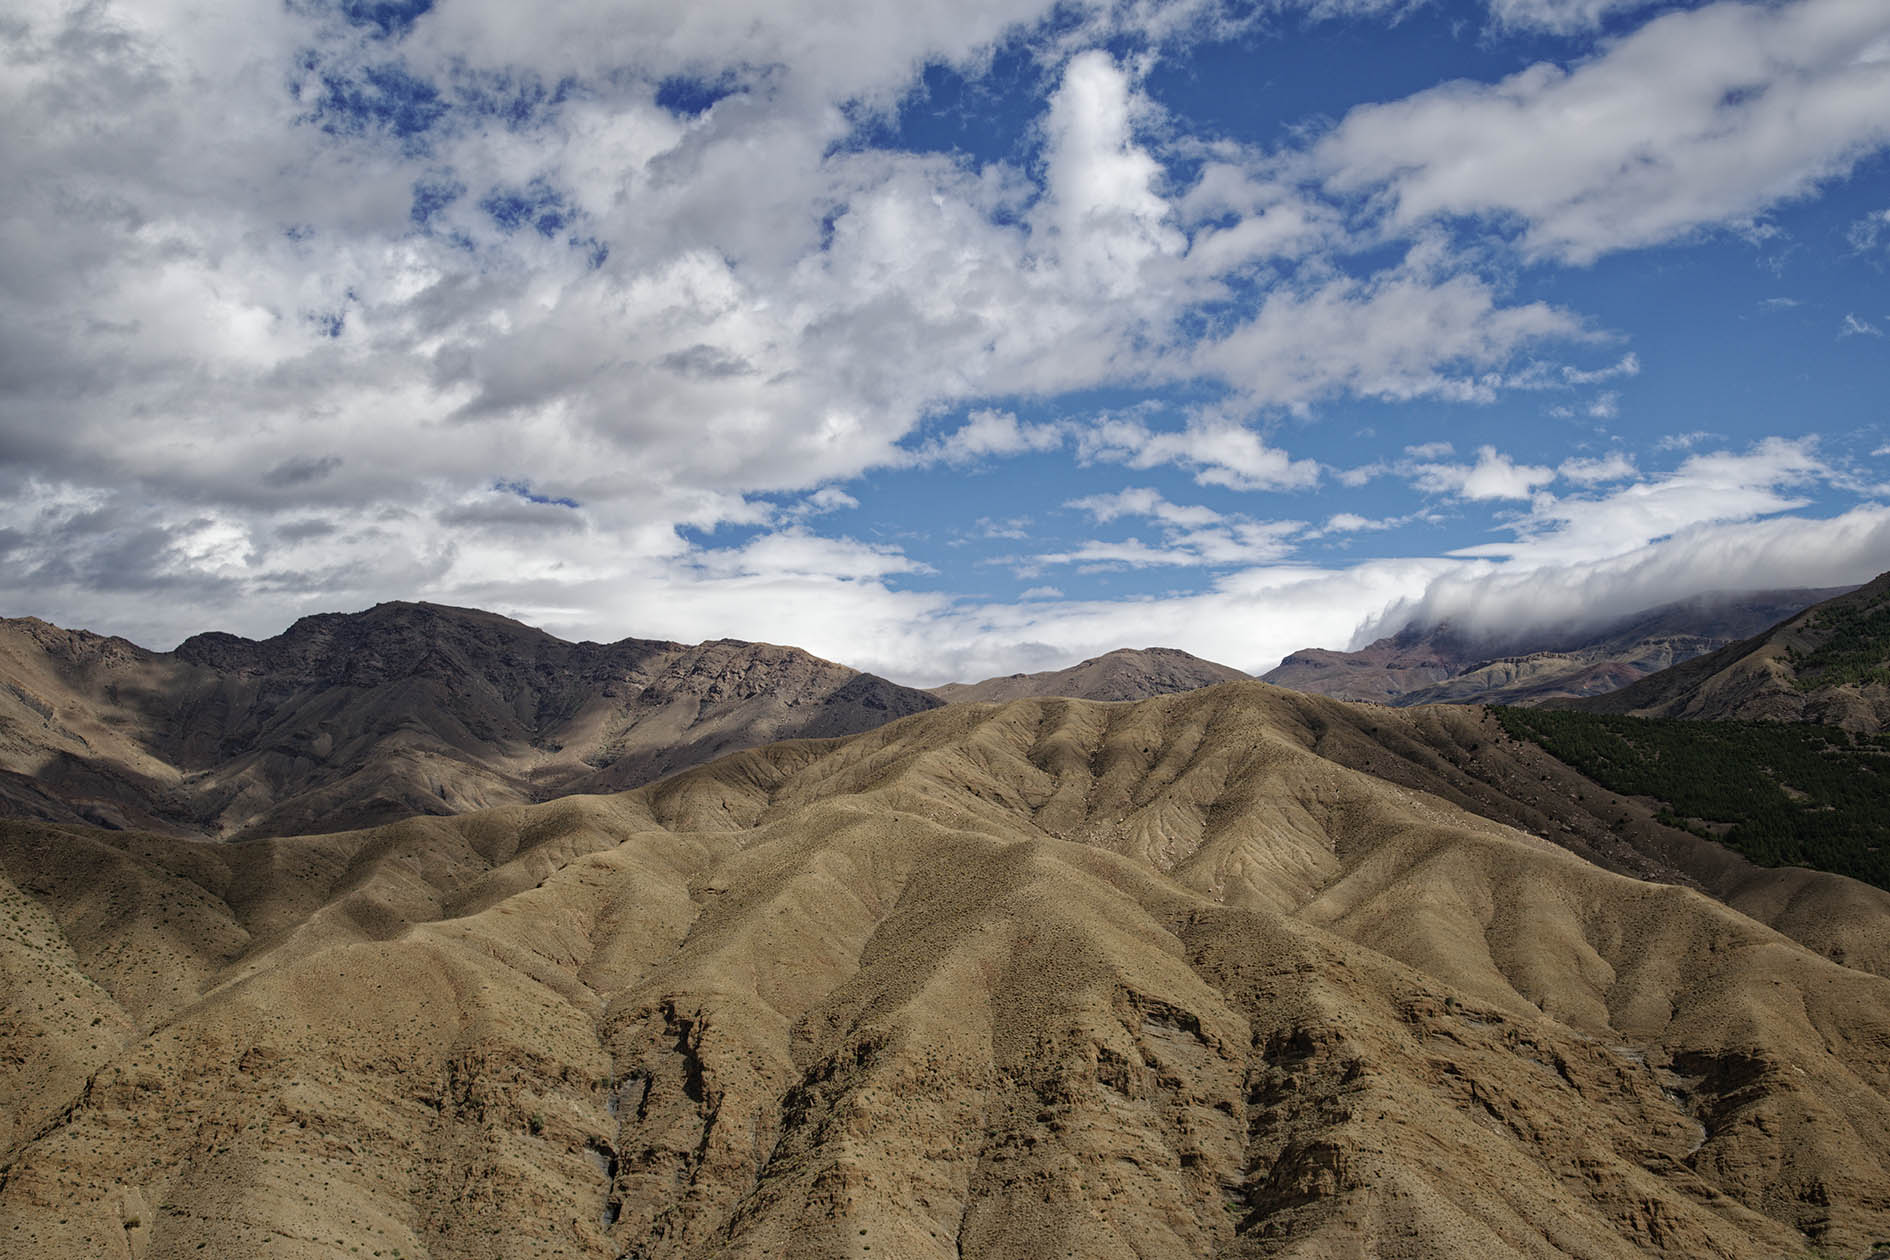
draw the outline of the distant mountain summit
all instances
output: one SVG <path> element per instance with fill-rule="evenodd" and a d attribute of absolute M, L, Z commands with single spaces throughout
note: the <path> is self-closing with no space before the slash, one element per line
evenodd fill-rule
<path fill-rule="evenodd" d="M 318 831 L 635 786 L 735 750 L 780 739 L 852 734 L 941 703 L 932 697 L 792 648 L 722 639 L 694 646 L 655 640 L 570 643 L 498 614 L 422 603 L 385 603 L 361 613 L 306 616 L 280 635 L 257 642 L 222 633 L 195 635 L 169 654 L 32 619 L 0 621 L 0 811 L 50 820 L 241 835 Z"/>
<path fill-rule="evenodd" d="M 1855 733 L 1882 731 L 1890 717 L 1890 572 L 1864 586 L 1819 603 L 1751 637 L 1640 680 L 1619 691 L 1571 706 L 1594 712 L 1670 718 L 1805 721 L 1841 727 Z"/>
<path fill-rule="evenodd" d="M 1652 609 L 1578 632 L 1541 635 L 1506 642 L 1472 635 L 1450 625 L 1426 628 L 1410 627 L 1351 653 L 1312 648 L 1295 652 L 1262 678 L 1274 684 L 1340 699 L 1371 701 L 1401 706 L 1430 703 L 1482 703 L 1537 705 L 1610 693 L 1659 671 L 1693 659 L 1760 632 L 1814 604 L 1851 588 L 1708 594 Z"/>
<path fill-rule="evenodd" d="M 1062 670 L 997 677 L 971 684 L 955 683 L 932 688 L 930 694 L 949 702 L 1004 702 L 1026 698 L 1056 697 L 1115 702 L 1141 700 L 1225 682 L 1250 679 L 1250 675 L 1231 667 L 1208 661 L 1175 648 L 1154 647 L 1143 649 L 1119 649 Z"/>

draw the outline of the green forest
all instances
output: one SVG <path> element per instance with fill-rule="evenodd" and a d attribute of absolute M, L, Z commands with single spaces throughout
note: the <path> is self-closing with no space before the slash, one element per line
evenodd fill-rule
<path fill-rule="evenodd" d="M 1533 741 L 1563 762 L 1616 793 L 1651 797 L 1667 805 L 1661 821 L 1715 838 L 1762 866 L 1802 865 L 1839 873 L 1890 889 L 1890 740 L 1883 736 L 1854 737 L 1839 728 L 1793 723 L 1684 721 L 1491 706 L 1490 711 L 1511 737 Z"/>
<path fill-rule="evenodd" d="M 1890 608 L 1890 600 L 1880 600 L 1868 605 L 1837 603 L 1820 608 L 1806 631 L 1822 640 L 1814 649 L 1788 649 L 1788 658 L 1795 674 L 1794 685 L 1802 690 L 1851 684 L 1890 683 Z"/>

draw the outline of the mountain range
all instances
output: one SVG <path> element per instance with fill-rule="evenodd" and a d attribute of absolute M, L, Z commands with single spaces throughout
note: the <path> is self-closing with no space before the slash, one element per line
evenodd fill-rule
<path fill-rule="evenodd" d="M 1813 722 L 1865 733 L 1882 731 L 1890 714 L 1890 573 L 1850 592 L 1827 600 L 1757 634 L 1609 694 L 1588 698 L 1573 707 L 1593 712 L 1669 718 Z"/>
<path fill-rule="evenodd" d="M 27 619 L 0 625 L 0 750 L 8 770 L 0 828 L 0 1241 L 25 1256 L 722 1260 L 770 1256 L 874 1258 L 1662 1257 L 1890 1257 L 1890 891 L 1824 869 L 1755 866 L 1716 838 L 1715 815 L 1599 781 L 1646 758 L 1771 748 L 1731 719 L 1816 717 L 1850 723 L 1804 754 L 1843 812 L 1760 765 L 1754 800 L 1814 820 L 1890 813 L 1890 756 L 1872 734 L 1890 664 L 1885 578 L 1629 688 L 1618 703 L 1683 722 L 1461 704 L 1365 705 L 1280 688 L 1185 654 L 1153 648 L 929 695 L 768 644 L 566 643 L 497 615 L 412 603 L 304 620 L 269 641 L 202 635 L 165 654 Z M 1626 757 L 1581 724 L 1629 728 Z"/>
<path fill-rule="evenodd" d="M 1 824 L 0 1236 L 32 1256 L 764 1257 L 1692 1257 L 1863 1256 L 1890 1233 L 1890 893 L 1816 871 L 1759 871 L 1578 776 L 1474 707 L 1382 709 L 1237 682 L 1126 705 L 1050 699 L 949 705 L 846 738 L 771 743 L 633 790 L 322 835 L 220 842 L 18 820 Z"/>
<path fill-rule="evenodd" d="M 221 633 L 195 635 L 168 653 L 31 619 L 0 621 L 0 807 L 16 815 L 228 837 L 336 829 L 635 786 L 730 751 L 773 740 L 851 734 L 942 703 L 931 696 L 787 647 L 723 640 L 693 646 L 632 638 L 609 644 L 569 643 L 497 614 L 418 603 L 385 603 L 361 613 L 307 616 L 274 638 L 256 642 Z"/>
<path fill-rule="evenodd" d="M 1519 638 L 1471 632 L 1449 625 L 1413 625 L 1353 652 L 1313 648 L 1295 652 L 1262 677 L 1271 683 L 1337 698 L 1400 705 L 1435 703 L 1539 704 L 1604 694 L 1767 629 L 1816 603 L 1845 592 L 1840 588 L 1709 594 L 1589 626 Z"/>

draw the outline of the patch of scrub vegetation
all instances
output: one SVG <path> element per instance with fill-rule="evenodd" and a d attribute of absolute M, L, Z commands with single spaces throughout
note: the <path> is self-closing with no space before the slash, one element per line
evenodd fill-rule
<path fill-rule="evenodd" d="M 1808 650 L 1790 649 L 1787 655 L 1795 675 L 1794 684 L 1801 691 L 1852 684 L 1890 683 L 1890 598 L 1880 597 L 1866 604 L 1837 602 L 1818 610 L 1807 630 L 1823 640 L 1817 647 Z"/>
<path fill-rule="evenodd" d="M 1761 866 L 1800 865 L 1835 872 L 1890 889 L 1890 736 L 1853 736 L 1839 728 L 1797 723 L 1672 720 L 1492 706 L 1488 710 L 1511 737 L 1532 741 L 1568 765 L 1616 793 L 1654 798 L 1666 804 L 1660 821 L 1720 841 Z"/>

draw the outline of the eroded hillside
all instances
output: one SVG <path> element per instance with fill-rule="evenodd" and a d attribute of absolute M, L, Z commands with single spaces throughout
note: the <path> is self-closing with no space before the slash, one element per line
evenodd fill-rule
<path fill-rule="evenodd" d="M 1890 714 L 1890 573 L 1860 588 L 1818 604 L 1760 634 L 1650 676 L 1612 694 L 1595 697 L 1570 705 L 1590 712 L 1687 719 L 1816 722 L 1862 733 L 1882 731 Z"/>
<path fill-rule="evenodd" d="M 1054 700 L 948 707 L 844 740 L 795 742 L 744 752 L 636 791 L 335 835 L 216 844 L 18 822 L 1 829 L 7 985 L 0 1074 L 0 1239 L 30 1255 L 838 1257 L 1703 1256 L 1861 1255 L 1890 1232 L 1890 980 L 1829 958 L 1833 930 L 1864 951 L 1890 924 L 1884 893 L 1834 877 L 1723 867 L 1721 891 L 1784 931 L 1691 888 L 1622 876 L 1466 806 L 1561 813 L 1551 794 L 1591 795 L 1573 814 L 1622 839 L 1617 862 L 1706 863 L 1594 788 L 1469 710 L 1394 711 L 1236 684 L 1125 706 Z"/>

